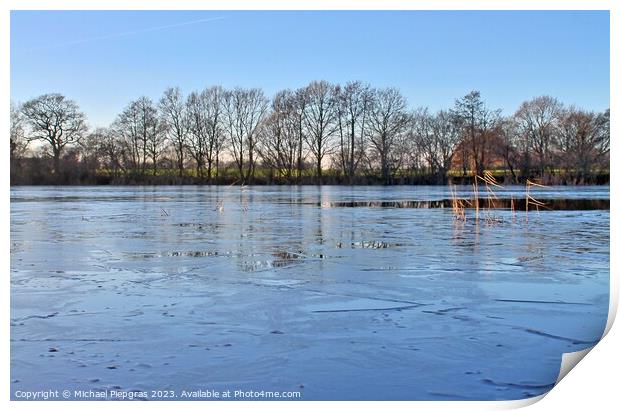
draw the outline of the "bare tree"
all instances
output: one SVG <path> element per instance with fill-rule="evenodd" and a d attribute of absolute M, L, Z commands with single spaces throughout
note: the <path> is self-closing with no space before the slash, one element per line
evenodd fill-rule
<path fill-rule="evenodd" d="M 186 103 L 188 115 L 188 121 L 190 134 L 189 145 L 189 149 L 192 156 L 196 160 L 199 179 L 203 181 L 205 172 L 203 167 L 207 167 L 206 174 L 210 185 L 215 174 L 218 173 L 220 155 L 224 144 L 224 122 L 223 101 L 225 92 L 221 86 L 214 86 L 204 90 L 199 93 L 195 92 L 190 95 Z"/>
<path fill-rule="evenodd" d="M 440 111 L 434 115 L 430 115 L 426 109 L 421 109 L 417 114 L 414 123 L 416 126 L 416 138 L 421 154 L 430 168 L 432 174 L 436 176 L 436 182 L 442 184 L 447 183 L 448 173 L 452 166 L 452 162 L 460 140 L 460 131 L 458 126 L 458 122 L 450 112 L 444 111 Z"/>
<path fill-rule="evenodd" d="M 188 148 L 191 155 L 195 159 L 198 179 L 202 183 L 204 179 L 204 168 L 206 161 L 207 152 L 209 144 L 208 131 L 209 126 L 206 111 L 204 97 L 201 93 L 193 92 L 187 97 L 186 107 L 188 119 L 189 143 Z"/>
<path fill-rule="evenodd" d="M 501 129 L 502 122 L 501 109 L 489 109 L 485 106 L 480 118 L 479 139 L 476 143 L 472 145 L 472 150 L 474 157 L 474 162 L 478 175 L 483 175 L 486 168 L 490 165 L 489 163 L 493 154 L 493 146 L 495 143 L 496 137 Z"/>
<path fill-rule="evenodd" d="M 127 106 L 114 122 L 113 127 L 114 131 L 124 142 L 129 151 L 128 159 L 134 174 L 139 171 L 141 176 L 145 176 L 148 161 L 150 158 L 153 169 L 155 175 L 157 171 L 157 161 L 163 149 L 164 133 L 158 118 L 157 110 L 151 99 L 143 96 L 132 102 Z"/>
<path fill-rule="evenodd" d="M 514 115 L 514 120 L 520 136 L 520 147 L 523 154 L 523 164 L 522 169 L 525 176 L 529 175 L 531 165 L 533 158 L 537 161 L 541 176 L 543 178 L 552 161 L 554 147 L 557 143 L 558 125 L 561 113 L 563 109 L 561 103 L 557 99 L 547 96 L 542 96 L 523 103 Z"/>
<path fill-rule="evenodd" d="M 53 155 L 54 172 L 57 177 L 60 173 L 60 158 L 65 147 L 79 143 L 87 129 L 85 117 L 75 102 L 60 94 L 55 93 L 51 94 L 45 94 L 24 103 L 21 109 L 25 122 L 29 127 L 29 132 L 27 136 L 28 141 L 38 140 L 48 143 Z"/>
<path fill-rule="evenodd" d="M 371 103 L 371 92 L 369 86 L 357 81 L 347 83 L 344 87 L 336 86 L 334 90 L 334 97 L 336 100 L 337 125 L 338 129 L 339 141 L 338 159 L 340 167 L 349 183 L 352 184 L 357 169 L 366 154 L 368 117 Z"/>
<path fill-rule="evenodd" d="M 122 142 L 118 140 L 111 129 L 103 127 L 99 127 L 86 135 L 80 142 L 80 162 L 91 175 L 103 174 L 109 177 L 113 180 L 117 180 L 121 175 L 124 170 L 121 154 L 123 147 Z"/>
<path fill-rule="evenodd" d="M 285 90 L 276 94 L 272 102 L 272 108 L 261 129 L 261 137 L 258 149 L 264 163 L 272 170 L 276 169 L 278 174 L 282 173 L 289 181 L 293 181 L 295 167 L 298 160 L 297 156 L 299 152 L 298 148 L 300 131 L 296 97 L 295 93 L 289 90 Z"/>
<path fill-rule="evenodd" d="M 305 136 L 304 121 L 306 114 L 306 110 L 308 103 L 308 94 L 306 88 L 302 88 L 295 91 L 294 103 L 294 113 L 295 123 L 298 129 L 297 160 L 297 171 L 298 183 L 300 183 L 302 178 L 303 162 L 305 158 L 304 146 Z"/>
<path fill-rule="evenodd" d="M 471 91 L 468 95 L 456 100 L 455 105 L 451 112 L 457 119 L 462 130 L 462 140 L 459 147 L 462 166 L 462 175 L 466 176 L 468 171 L 469 165 L 471 148 L 470 143 L 476 142 L 476 137 L 479 121 L 480 112 L 483 110 L 484 104 L 481 99 L 479 91 Z"/>
<path fill-rule="evenodd" d="M 401 166 L 407 175 L 414 181 L 426 166 L 422 152 L 420 150 L 420 145 L 417 140 L 418 138 L 417 134 L 418 132 L 416 122 L 418 119 L 415 114 L 415 112 L 407 114 L 407 126 L 404 134 L 404 138 L 397 140 L 395 151 L 395 157 L 399 159 Z"/>
<path fill-rule="evenodd" d="M 463 175 L 466 175 L 467 169 L 467 163 L 471 158 L 475 172 L 479 175 L 483 174 L 487 165 L 490 147 L 489 142 L 490 138 L 500 123 L 500 110 L 489 110 L 482 99 L 479 91 L 473 91 L 458 100 L 457 98 L 452 114 L 457 118 L 462 129 L 463 140 L 461 143 L 461 153 L 463 164 Z"/>
<path fill-rule="evenodd" d="M 224 130 L 224 123 L 223 100 L 225 93 L 222 87 L 218 86 L 214 86 L 207 89 L 202 92 L 201 96 L 204 103 L 204 107 L 207 121 L 206 134 L 207 132 L 207 149 L 206 151 L 207 171 L 210 184 L 213 176 L 212 168 L 215 167 L 216 176 L 219 169 L 219 161 L 221 152 L 225 143 Z"/>
<path fill-rule="evenodd" d="M 125 157 L 125 163 L 133 175 L 137 175 L 139 171 L 143 171 L 146 163 L 146 141 L 140 132 L 142 128 L 140 119 L 141 119 L 139 106 L 137 102 L 133 101 L 120 113 L 112 125 L 113 131 L 121 145 L 125 146 L 127 150 Z"/>
<path fill-rule="evenodd" d="M 452 166 L 453 159 L 460 140 L 460 135 L 458 126 L 458 122 L 449 111 L 440 110 L 433 118 L 432 124 L 434 139 L 434 148 L 436 153 L 435 157 L 436 161 L 436 167 L 439 177 L 440 183 L 446 183 L 448 174 Z"/>
<path fill-rule="evenodd" d="M 239 171 L 239 177 L 243 183 L 252 184 L 255 168 L 257 141 L 259 135 L 258 130 L 261 123 L 268 109 L 268 101 L 261 89 L 248 89 L 237 88 L 224 94 L 224 100 L 225 127 L 231 147 L 232 155 Z"/>
<path fill-rule="evenodd" d="M 583 182 L 589 177 L 594 166 L 600 163 L 609 154 L 609 141 L 608 116 L 606 121 L 604 116 L 571 107 L 561 113 L 558 130 L 558 145 L 560 158 L 564 166 L 568 169 L 575 169 L 578 181 Z"/>
<path fill-rule="evenodd" d="M 10 106 L 10 179 L 11 183 L 20 180 L 24 172 L 22 167 L 23 165 L 22 160 L 26 154 L 28 146 L 28 141 L 25 136 L 24 122 L 20 107 L 11 101 Z"/>
<path fill-rule="evenodd" d="M 369 143 L 380 163 L 381 177 L 384 184 L 388 184 L 391 182 L 392 174 L 396 170 L 396 166 L 399 162 L 395 151 L 399 142 L 403 138 L 403 134 L 408 124 L 408 117 L 406 111 L 407 101 L 398 90 L 394 88 L 375 90 L 372 97 L 368 122 L 369 124 Z"/>
<path fill-rule="evenodd" d="M 305 91 L 306 97 L 306 108 L 304 118 L 304 127 L 306 131 L 304 137 L 309 149 L 315 158 L 316 162 L 317 182 L 322 184 L 322 172 L 323 160 L 333 149 L 331 140 L 336 130 L 336 101 L 334 97 L 334 87 L 326 81 L 314 81 L 308 85 Z"/>
<path fill-rule="evenodd" d="M 114 130 L 107 128 L 97 128 L 88 137 L 96 146 L 99 159 L 105 169 L 110 170 L 113 179 L 117 179 L 122 175 L 127 177 L 127 167 L 128 163 L 127 156 L 127 148 L 123 140 L 119 136 L 115 134 Z"/>
<path fill-rule="evenodd" d="M 179 174 L 179 177 L 183 178 L 184 174 L 185 155 L 187 150 L 188 142 L 188 121 L 185 102 L 183 96 L 179 87 L 167 88 L 160 100 L 159 105 L 162 121 L 165 125 L 167 136 L 173 147 L 176 157 L 176 162 Z"/>
<path fill-rule="evenodd" d="M 24 120 L 19 106 L 15 104 L 11 100 L 10 107 L 10 159 L 19 161 L 23 156 L 27 150 L 28 142 L 25 136 L 24 124 Z"/>
<path fill-rule="evenodd" d="M 189 129 L 189 150 L 196 163 L 198 178 L 202 181 L 205 175 L 205 166 L 207 167 L 206 174 L 210 185 L 214 176 L 218 172 L 220 156 L 224 143 L 224 112 L 223 105 L 226 92 L 219 85 L 204 89 L 201 93 L 194 92 L 189 95 L 186 105 L 187 109 Z"/>
<path fill-rule="evenodd" d="M 412 111 L 410 124 L 411 130 L 411 135 L 423 162 L 424 168 L 426 169 L 425 174 L 434 174 L 437 172 L 436 167 L 438 161 L 436 157 L 437 156 L 432 125 L 432 117 L 427 108 L 425 106 Z"/>
<path fill-rule="evenodd" d="M 149 98 L 147 101 L 143 101 L 145 105 L 142 110 L 143 117 L 143 123 L 145 127 L 144 131 L 147 144 L 147 152 L 150 159 L 153 172 L 153 176 L 157 176 L 158 172 L 158 163 L 166 148 L 166 137 L 167 129 L 165 123 L 162 123 L 156 107 Z"/>
<path fill-rule="evenodd" d="M 510 171 L 510 175 L 504 177 L 504 182 L 508 182 L 510 179 L 513 182 L 518 182 L 519 178 L 517 171 L 519 164 L 523 163 L 521 154 L 518 149 L 518 144 L 519 140 L 518 135 L 518 128 L 512 116 L 507 118 L 502 118 L 501 123 L 497 129 L 496 139 L 494 142 L 494 154 L 496 156 L 504 161 L 504 167 Z"/>

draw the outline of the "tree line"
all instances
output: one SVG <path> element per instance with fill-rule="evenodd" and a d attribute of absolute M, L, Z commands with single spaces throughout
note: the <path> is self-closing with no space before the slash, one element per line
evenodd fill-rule
<path fill-rule="evenodd" d="M 456 99 L 452 107 L 434 113 L 424 107 L 412 109 L 397 88 L 375 88 L 359 81 L 339 85 L 323 81 L 314 81 L 301 89 L 280 91 L 270 98 L 259 88 L 225 88 L 213 86 L 184 95 L 179 87 L 167 88 L 158 101 L 142 96 L 129 103 L 108 127 L 89 129 L 86 117 L 76 102 L 58 93 L 45 94 L 20 104 L 11 103 L 10 130 L 11 184 L 429 184 L 445 184 L 450 181 L 464 182 L 489 170 L 504 183 L 519 183 L 531 178 L 544 183 L 608 183 L 610 146 L 609 109 L 599 113 L 565 105 L 551 96 L 542 96 L 522 103 L 513 115 L 504 115 L 500 109 L 489 108 L 478 90 Z"/>

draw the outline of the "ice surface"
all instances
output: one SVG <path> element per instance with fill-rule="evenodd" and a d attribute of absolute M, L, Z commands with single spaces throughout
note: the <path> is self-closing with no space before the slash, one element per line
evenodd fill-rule
<path fill-rule="evenodd" d="M 600 338 L 607 318 L 609 293 L 609 210 L 530 212 L 526 224 L 524 212 L 494 211 L 501 224 L 456 223 L 447 208 L 328 207 L 320 204 L 357 201 L 426 201 L 451 198 L 445 187 L 115 187 L 11 188 L 11 390 L 59 389 L 188 390 L 192 389 L 302 391 L 302 399 L 517 399 L 548 392 L 558 375 L 562 353 L 587 348 Z M 536 198 L 609 199 L 609 187 L 553 188 L 536 193 Z M 523 196 L 523 188 L 509 187 L 500 196 Z"/>

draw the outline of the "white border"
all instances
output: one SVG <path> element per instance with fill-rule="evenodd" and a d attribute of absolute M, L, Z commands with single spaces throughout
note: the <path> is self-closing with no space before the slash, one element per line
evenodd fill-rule
<path fill-rule="evenodd" d="M 210 408 L 225 409 L 253 408 L 266 409 L 314 409 L 318 406 L 351 406 L 361 409 L 374 409 L 378 406 L 406 410 L 416 409 L 433 410 L 462 409 L 470 410 L 512 409 L 536 403 L 531 409 L 535 410 L 560 409 L 572 410 L 593 409 L 608 409 L 618 404 L 617 375 L 619 336 L 617 328 L 611 328 L 617 310 L 618 300 L 618 256 L 613 251 L 618 242 L 619 228 L 617 220 L 618 205 L 615 196 L 617 188 L 618 163 L 612 161 L 611 208 L 611 272 L 610 313 L 605 331 L 606 337 L 587 355 L 587 359 L 548 393 L 544 401 L 537 402 L 544 396 L 517 401 L 479 402 L 359 402 L 354 403 L 332 402 L 222 402 L 212 403 L 196 402 L 190 403 L 168 402 L 117 402 L 112 405 L 121 409 L 134 408 L 156 410 L 173 408 L 202 409 Z M 618 74 L 620 70 L 618 63 L 618 22 L 619 2 L 610 0 L 468 0 L 371 0 L 299 0 L 294 2 L 278 0 L 237 0 L 201 2 L 194 0 L 123 0 L 93 1 L 63 0 L 52 1 L 36 0 L 4 0 L 0 27 L 0 56 L 4 56 L 1 66 L 3 89 L 10 90 L 9 50 L 10 10 L 60 10 L 67 9 L 90 10 L 166 10 L 170 9 L 191 10 L 338 10 L 342 9 L 397 10 L 413 9 L 426 10 L 611 10 L 611 57 L 610 84 L 612 92 L 610 99 L 612 113 L 618 112 Z M 10 216 L 8 144 L 0 144 L 2 171 L 0 179 L 6 196 L 1 204 L 4 232 L 0 239 L 6 258 L 1 261 L 5 276 L 0 299 L 3 303 L 2 323 L 6 332 L 0 340 L 2 351 L 1 363 L 4 371 L 0 380 L 1 404 L 10 409 L 29 410 L 40 406 L 50 410 L 107 409 L 111 404 L 107 402 L 39 402 L 10 402 L 9 332 L 10 266 Z M 2 130 L 8 134 L 9 112 L 9 98 L 5 95 L 0 104 Z M 612 134 L 616 135 L 619 124 L 614 114 L 611 121 Z M 614 141 L 612 137 L 612 151 L 616 151 Z"/>

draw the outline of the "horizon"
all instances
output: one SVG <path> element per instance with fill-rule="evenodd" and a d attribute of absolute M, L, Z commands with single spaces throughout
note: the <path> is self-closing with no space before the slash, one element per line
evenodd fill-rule
<path fill-rule="evenodd" d="M 179 86 L 184 94 L 210 86 L 261 88 L 269 98 L 284 88 L 299 89 L 315 79 L 338 84 L 359 80 L 378 88 L 395 87 L 407 98 L 408 108 L 427 107 L 432 111 L 450 108 L 456 99 L 473 90 L 479 90 L 490 108 L 500 108 L 505 115 L 511 115 L 522 102 L 543 95 L 550 95 L 565 104 L 599 112 L 609 108 L 609 11 L 354 11 L 13 11 L 11 11 L 11 101 L 20 103 L 42 94 L 58 92 L 77 102 L 93 128 L 108 126 L 130 101 L 144 95 L 158 101 L 165 88 Z M 464 32 L 471 37 L 463 46 L 458 41 Z M 76 58 L 52 58 L 70 52 Z M 397 41 L 408 38 L 424 40 L 409 43 Z"/>

